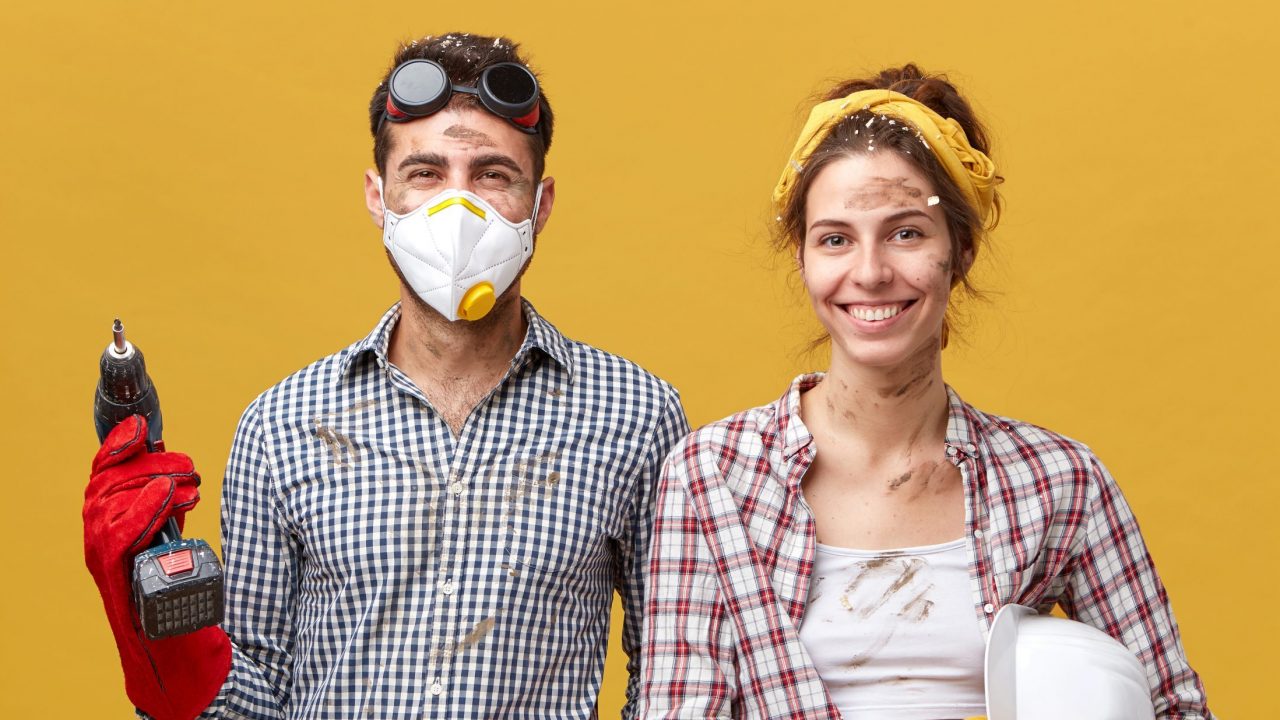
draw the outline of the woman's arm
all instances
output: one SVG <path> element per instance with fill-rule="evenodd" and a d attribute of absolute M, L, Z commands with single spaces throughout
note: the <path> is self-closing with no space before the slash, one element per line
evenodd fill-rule
<path fill-rule="evenodd" d="M 1091 465 L 1089 493 L 1086 503 L 1087 521 L 1084 536 L 1071 564 L 1067 586 L 1059 602 L 1068 616 L 1106 631 L 1133 651 L 1146 667 L 1157 719 L 1210 719 L 1203 686 L 1188 663 L 1167 596 L 1140 533 L 1137 521 L 1114 480 L 1100 461 L 1089 454 Z"/>
<path fill-rule="evenodd" d="M 717 569 L 688 491 L 689 467 L 681 450 L 683 443 L 666 459 L 659 484 L 655 520 L 650 549 L 646 595 L 639 718 L 730 718 L 736 693 L 735 642 L 732 623 L 727 621 L 718 586 Z"/>

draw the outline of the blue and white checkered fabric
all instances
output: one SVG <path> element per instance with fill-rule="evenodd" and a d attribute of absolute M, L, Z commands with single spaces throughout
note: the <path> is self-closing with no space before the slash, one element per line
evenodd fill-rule
<path fill-rule="evenodd" d="M 619 590 L 626 612 L 623 636 L 634 680 L 638 664 L 644 575 L 656 478 L 666 452 L 689 430 L 676 390 L 626 360 L 565 338 L 526 303 L 529 331 L 506 376 L 473 412 L 457 438 L 410 380 L 387 360 L 387 345 L 400 308 L 394 306 L 366 339 L 293 375 L 255 399 L 241 419 L 225 478 L 222 507 L 228 633 L 234 644 L 233 671 L 204 718 L 585 718 L 594 716 L 607 641 L 613 590 Z M 634 681 L 624 717 L 634 709 Z"/>

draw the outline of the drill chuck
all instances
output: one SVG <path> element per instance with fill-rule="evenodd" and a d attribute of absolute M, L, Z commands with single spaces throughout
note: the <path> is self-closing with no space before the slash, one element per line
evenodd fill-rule
<path fill-rule="evenodd" d="M 113 327 L 113 342 L 103 351 L 100 361 L 100 374 L 94 405 L 94 419 L 99 442 L 120 422 L 135 414 L 143 415 L 149 424 L 148 443 L 153 446 L 162 439 L 163 423 L 157 392 L 147 373 L 144 356 L 134 345 L 124 338 L 123 324 L 116 318 Z"/>

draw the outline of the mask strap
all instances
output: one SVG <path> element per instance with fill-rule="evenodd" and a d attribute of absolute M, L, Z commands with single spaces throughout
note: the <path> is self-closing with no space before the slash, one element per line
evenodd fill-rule
<path fill-rule="evenodd" d="M 541 197 L 544 186 L 542 180 L 538 184 L 535 194 L 535 199 L 530 220 L 531 224 L 531 230 L 532 234 L 536 235 L 536 230 L 537 220 Z"/>
<path fill-rule="evenodd" d="M 385 216 L 387 209 L 385 202 L 385 198 L 383 194 L 383 183 L 380 175 L 376 177 L 376 185 L 377 185 L 380 203 Z"/>

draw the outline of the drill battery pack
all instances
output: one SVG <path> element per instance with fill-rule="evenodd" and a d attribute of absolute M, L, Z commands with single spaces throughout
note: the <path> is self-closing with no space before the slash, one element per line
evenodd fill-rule
<path fill-rule="evenodd" d="M 149 638 L 155 639 L 192 632 L 200 628 L 221 623 L 224 615 L 221 565 L 208 543 L 199 539 L 182 539 L 155 546 L 137 555 L 134 560 L 133 579 L 135 598 L 143 628 Z"/>

